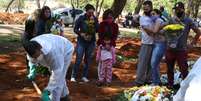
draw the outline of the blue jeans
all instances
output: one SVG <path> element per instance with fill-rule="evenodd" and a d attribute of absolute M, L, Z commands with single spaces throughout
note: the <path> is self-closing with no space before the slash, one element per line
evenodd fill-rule
<path fill-rule="evenodd" d="M 72 77 L 76 78 L 77 76 L 78 71 L 84 55 L 84 67 L 82 77 L 87 77 L 88 73 L 89 66 L 92 60 L 92 57 L 95 46 L 95 42 L 91 42 L 89 43 L 87 42 L 77 41 L 76 54 L 76 59 L 74 67 L 72 73 Z"/>
<path fill-rule="evenodd" d="M 152 73 L 152 83 L 158 85 L 160 82 L 160 69 L 159 68 L 160 62 L 165 53 L 166 49 L 166 43 L 164 42 L 155 42 L 154 45 L 152 53 L 151 61 Z"/>

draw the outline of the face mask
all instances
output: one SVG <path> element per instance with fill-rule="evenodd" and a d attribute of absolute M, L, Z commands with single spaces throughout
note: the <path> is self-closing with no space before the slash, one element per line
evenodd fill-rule
<path fill-rule="evenodd" d="M 113 17 L 108 17 L 107 20 L 108 23 L 112 23 L 113 21 Z"/>
<path fill-rule="evenodd" d="M 41 55 L 37 57 L 37 60 L 40 61 L 42 60 L 44 56 L 42 55 L 44 54 L 39 54 Z"/>
<path fill-rule="evenodd" d="M 151 11 L 147 12 L 145 12 L 143 13 L 147 16 L 150 16 L 151 15 Z"/>
<path fill-rule="evenodd" d="M 177 17 L 181 18 L 183 16 L 184 12 L 177 12 L 176 15 Z"/>

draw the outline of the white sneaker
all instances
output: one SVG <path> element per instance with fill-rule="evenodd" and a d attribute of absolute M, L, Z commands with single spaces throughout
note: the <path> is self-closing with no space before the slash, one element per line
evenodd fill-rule
<path fill-rule="evenodd" d="M 89 82 L 89 81 L 86 77 L 82 77 L 82 80 L 85 82 Z"/>
<path fill-rule="evenodd" d="M 76 82 L 75 78 L 72 77 L 70 81 L 72 82 Z"/>

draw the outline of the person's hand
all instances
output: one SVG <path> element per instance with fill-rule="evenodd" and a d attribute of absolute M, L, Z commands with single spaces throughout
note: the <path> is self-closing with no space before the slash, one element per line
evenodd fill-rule
<path fill-rule="evenodd" d="M 85 37 L 86 35 L 86 33 L 80 33 L 81 38 L 82 37 Z"/>
<path fill-rule="evenodd" d="M 49 95 L 49 91 L 48 90 L 44 90 L 42 93 L 41 97 L 41 101 L 50 101 Z"/>
<path fill-rule="evenodd" d="M 27 75 L 27 79 L 31 81 L 33 81 L 35 79 L 36 75 L 36 65 L 29 65 L 30 69 L 29 67 L 29 74 Z"/>

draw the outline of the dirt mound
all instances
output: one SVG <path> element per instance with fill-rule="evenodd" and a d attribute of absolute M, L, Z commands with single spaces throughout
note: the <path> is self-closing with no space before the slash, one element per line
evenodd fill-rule
<path fill-rule="evenodd" d="M 18 13 L 7 13 L 1 12 L 0 15 L 0 23 L 3 24 L 23 24 L 26 19 L 28 16 L 28 14 Z"/>
<path fill-rule="evenodd" d="M 140 46 L 138 45 L 136 45 L 132 43 L 128 43 L 124 45 L 119 49 L 120 50 L 116 53 L 122 55 L 129 58 L 136 58 L 138 53 L 139 53 Z"/>

